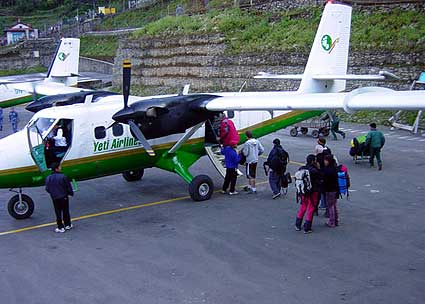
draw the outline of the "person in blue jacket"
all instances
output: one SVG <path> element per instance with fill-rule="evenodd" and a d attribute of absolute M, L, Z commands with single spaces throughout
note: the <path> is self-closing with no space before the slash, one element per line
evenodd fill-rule
<path fill-rule="evenodd" d="M 221 151 L 225 158 L 226 173 L 224 181 L 221 192 L 226 194 L 230 184 L 229 195 L 235 195 L 239 193 L 235 189 L 237 178 L 237 170 L 240 160 L 240 155 L 236 151 L 237 144 L 231 146 L 225 146 Z"/>

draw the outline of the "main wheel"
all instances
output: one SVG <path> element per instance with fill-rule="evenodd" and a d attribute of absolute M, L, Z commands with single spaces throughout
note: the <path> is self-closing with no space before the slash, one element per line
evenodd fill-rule
<path fill-rule="evenodd" d="M 205 175 L 197 175 L 192 181 L 189 185 L 189 193 L 191 197 L 194 201 L 202 201 L 210 199 L 212 195 L 214 189 L 214 185 L 213 182 L 209 176 Z"/>
<path fill-rule="evenodd" d="M 141 180 L 144 174 L 144 169 L 141 169 L 137 170 L 131 170 L 123 172 L 122 175 L 125 180 L 129 182 L 132 182 Z"/>
<path fill-rule="evenodd" d="M 32 199 L 27 195 L 23 194 L 21 195 L 22 199 L 21 203 L 19 200 L 19 196 L 20 195 L 16 194 L 9 200 L 8 205 L 8 212 L 10 215 L 16 219 L 24 219 L 28 218 L 33 214 L 34 208 L 34 203 Z"/>
<path fill-rule="evenodd" d="M 318 138 L 319 136 L 319 131 L 317 130 L 313 130 L 311 134 L 313 136 L 311 137 Z"/>
<path fill-rule="evenodd" d="M 308 128 L 302 127 L 301 129 L 301 133 L 304 135 L 306 135 L 308 131 Z"/>
<path fill-rule="evenodd" d="M 297 128 L 293 128 L 290 130 L 290 134 L 292 137 L 296 137 L 298 133 Z"/>

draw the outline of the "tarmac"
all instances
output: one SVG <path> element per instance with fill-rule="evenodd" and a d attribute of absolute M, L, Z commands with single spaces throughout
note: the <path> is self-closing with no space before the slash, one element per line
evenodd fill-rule
<path fill-rule="evenodd" d="M 295 231 L 294 224 L 297 208 L 293 184 L 287 196 L 273 200 L 260 160 L 257 195 L 246 194 L 241 190 L 239 195 L 231 196 L 215 193 L 209 202 L 193 202 L 188 197 L 187 184 L 177 175 L 156 169 L 147 169 L 141 182 L 128 183 L 119 175 L 79 183 L 79 190 L 71 200 L 71 212 L 75 228 L 63 234 L 54 233 L 54 211 L 49 197 L 43 188 L 24 189 L 35 200 L 36 208 L 31 219 L 18 221 L 8 216 L 6 204 L 12 194 L 6 189 L 0 190 L 0 200 L 4 203 L 0 209 L 0 303 L 11 303 L 256 303 L 423 303 L 425 295 L 425 221 L 424 201 L 425 137 L 382 127 L 387 139 L 383 152 L 384 170 L 370 169 L 367 160 L 355 164 L 348 154 L 350 139 L 368 130 L 364 125 L 342 124 L 347 133 L 347 139 L 327 142 L 340 162 L 348 166 L 352 182 L 350 197 L 338 201 L 341 225 L 335 229 L 325 227 L 326 218 L 321 215 L 313 220 L 313 233 L 308 235 Z M 279 137 L 291 157 L 290 172 L 294 173 L 314 147 L 316 140 L 309 136 L 289 137 L 289 128 L 260 139 L 268 153 L 274 138 Z M 213 178 L 217 191 L 223 181 L 205 156 L 191 169 L 194 174 L 207 174 Z M 5 109 L 4 131 L 0 132 L 1 138 L 11 132 Z M 31 116 L 18 106 L 22 122 Z M 237 184 L 240 188 L 246 185 L 246 178 L 240 177 Z"/>

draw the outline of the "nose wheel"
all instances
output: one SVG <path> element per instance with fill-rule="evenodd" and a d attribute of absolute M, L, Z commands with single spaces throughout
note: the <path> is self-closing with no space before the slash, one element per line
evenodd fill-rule
<path fill-rule="evenodd" d="M 11 198 L 8 203 L 8 214 L 16 219 L 24 219 L 28 218 L 33 214 L 34 208 L 34 203 L 32 199 L 27 195 L 20 193 L 18 193 Z"/>

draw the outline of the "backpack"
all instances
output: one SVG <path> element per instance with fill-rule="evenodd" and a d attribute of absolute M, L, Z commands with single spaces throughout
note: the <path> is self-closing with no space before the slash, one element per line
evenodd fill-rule
<path fill-rule="evenodd" d="M 301 167 L 295 174 L 294 176 L 295 180 L 295 188 L 296 186 L 297 198 L 301 195 L 305 195 L 310 193 L 312 189 L 312 186 L 310 174 L 309 170 L 304 167 Z"/>
<path fill-rule="evenodd" d="M 338 178 L 339 194 L 342 199 L 342 195 L 346 195 L 348 199 L 349 195 L 350 179 L 349 177 L 348 170 L 346 166 L 342 164 L 337 167 L 338 173 L 337 171 Z"/>
<path fill-rule="evenodd" d="M 287 152 L 282 148 L 275 148 L 277 149 L 275 154 L 274 154 L 273 158 L 271 158 L 269 165 L 272 170 L 278 172 L 282 171 L 285 166 L 287 165 L 287 161 L 289 156 Z"/>

